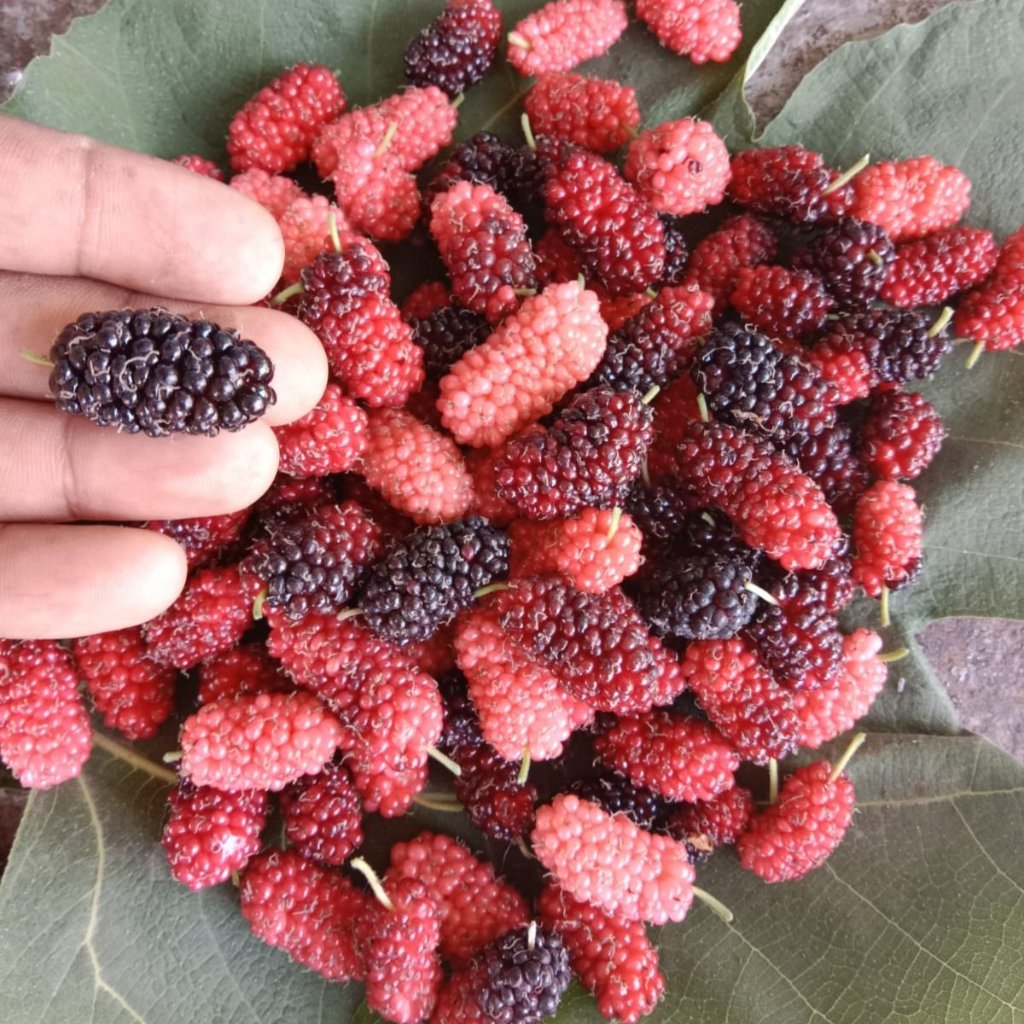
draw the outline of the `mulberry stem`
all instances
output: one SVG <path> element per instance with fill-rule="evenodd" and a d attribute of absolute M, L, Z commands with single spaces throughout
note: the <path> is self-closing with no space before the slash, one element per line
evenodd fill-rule
<path fill-rule="evenodd" d="M 517 782 L 520 786 L 526 783 L 532 763 L 531 752 L 527 746 L 524 750 L 524 752 L 517 777 Z"/>
<path fill-rule="evenodd" d="M 751 581 L 744 583 L 744 589 L 760 598 L 770 605 L 778 607 L 780 602 L 772 596 L 769 592 Z"/>
<path fill-rule="evenodd" d="M 692 889 L 694 896 L 700 900 L 724 922 L 728 924 L 734 920 L 734 915 L 723 903 L 706 891 L 693 884 Z"/>
<path fill-rule="evenodd" d="M 927 337 L 934 337 L 942 331 L 948 324 L 953 316 L 953 307 L 945 306 L 927 332 Z"/>
<path fill-rule="evenodd" d="M 426 751 L 428 755 L 444 767 L 454 775 L 458 777 L 462 775 L 462 769 L 457 763 L 435 747 L 433 746 L 428 746 Z"/>
<path fill-rule="evenodd" d="M 270 300 L 270 306 L 276 306 L 282 304 L 294 296 L 304 292 L 304 286 L 300 280 L 287 287 L 275 295 Z"/>
<path fill-rule="evenodd" d="M 419 794 L 414 799 L 414 803 L 427 809 L 449 813 L 457 813 L 464 810 L 463 805 L 456 800 L 436 799 L 423 794 Z"/>
<path fill-rule="evenodd" d="M 978 361 L 985 348 L 985 343 L 983 339 L 976 341 L 968 358 L 964 364 L 967 369 L 972 369 Z"/>
<path fill-rule="evenodd" d="M 394 911 L 395 907 L 385 891 L 379 878 L 370 865 L 362 857 L 353 859 L 350 863 L 351 868 L 364 876 L 377 900 L 389 911 Z"/>
<path fill-rule="evenodd" d="M 769 804 L 773 805 L 777 802 L 779 787 L 779 769 L 777 759 L 771 758 L 768 763 L 769 781 Z"/>
<path fill-rule="evenodd" d="M 883 663 L 890 663 L 897 662 L 907 657 L 910 653 L 909 649 L 905 647 L 901 647 L 889 652 L 883 653 L 877 656 L 879 661 Z"/>
<path fill-rule="evenodd" d="M 532 47 L 528 39 L 516 32 L 510 32 L 507 36 L 508 43 L 511 45 L 516 46 L 528 51 L 532 49 Z"/>
<path fill-rule="evenodd" d="M 374 152 L 372 159 L 376 160 L 383 155 L 390 145 L 397 131 L 398 125 L 398 121 L 393 121 L 388 125 L 384 135 L 380 143 Z"/>
<path fill-rule="evenodd" d="M 31 363 L 49 368 L 51 368 L 55 365 L 47 356 L 24 349 L 19 353 L 22 358 Z"/>
<path fill-rule="evenodd" d="M 616 506 L 612 509 L 611 520 L 606 536 L 606 541 L 610 543 L 615 536 L 619 528 L 622 514 L 622 509 Z"/>
<path fill-rule="evenodd" d="M 889 605 L 889 598 L 890 592 L 888 587 L 883 585 L 880 597 L 880 614 L 881 626 L 884 628 L 891 626 L 891 621 Z"/>
<path fill-rule="evenodd" d="M 823 190 L 822 195 L 828 195 L 840 189 L 850 181 L 866 167 L 870 161 L 870 154 L 864 154 L 859 160 L 842 173 Z"/>
<path fill-rule="evenodd" d="M 93 745 L 136 768 L 158 779 L 171 785 L 176 785 L 179 779 L 176 773 L 159 765 L 112 739 L 103 733 L 96 731 L 93 735 Z M 181 757 L 180 752 L 177 759 Z"/>
<path fill-rule="evenodd" d="M 536 151 L 536 141 L 528 115 L 523 113 L 520 121 L 522 130 L 527 144 L 532 153 Z"/>
<path fill-rule="evenodd" d="M 328 215 L 328 226 L 330 236 L 335 252 L 340 253 L 341 249 L 341 243 L 335 214 L 332 209 Z"/>
<path fill-rule="evenodd" d="M 833 783 L 844 770 L 851 759 L 866 739 L 867 735 L 865 732 L 860 732 L 854 736 L 844 752 L 835 763 L 828 779 L 828 783 Z"/>

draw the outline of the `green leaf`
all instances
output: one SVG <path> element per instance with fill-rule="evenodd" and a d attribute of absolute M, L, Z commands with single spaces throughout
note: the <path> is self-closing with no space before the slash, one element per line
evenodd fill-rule
<path fill-rule="evenodd" d="M 835 166 L 850 166 L 867 150 L 875 160 L 929 154 L 963 169 L 975 185 L 969 221 L 1004 235 L 1024 221 L 1024 178 L 1017 172 L 1020 155 L 1024 150 L 1024 77 L 1020 73 L 1019 58 L 1024 41 L 1024 21 L 1019 0 L 979 0 L 968 4 L 951 4 L 920 24 L 897 27 L 874 41 L 846 44 L 808 74 L 759 141 L 767 146 L 795 141 L 824 153 Z"/>
<path fill-rule="evenodd" d="M 871 1024 L 898 1019 L 906 1024 L 1020 1024 L 1024 1019 L 1024 865 L 1017 849 L 1024 830 L 1024 768 L 977 738 L 959 736 L 953 707 L 920 650 L 916 635 L 931 619 L 952 614 L 1024 616 L 1024 539 L 1020 514 L 1024 423 L 1024 362 L 1018 354 L 988 355 L 970 372 L 957 351 L 926 391 L 946 419 L 951 438 L 919 486 L 927 510 L 926 571 L 917 587 L 895 595 L 886 646 L 911 648 L 868 720 L 872 735 L 851 766 L 860 806 L 848 837 L 825 867 L 795 884 L 771 888 L 740 871 L 731 853 L 716 856 L 701 872 L 700 883 L 735 911 L 731 926 L 698 907 L 687 922 L 657 932 L 669 989 L 651 1024 Z M 230 886 L 193 896 L 169 878 L 158 841 L 165 803 L 164 784 L 145 763 L 98 749 L 80 781 L 32 797 L 0 890 L 0 1020 L 14 1024 L 204 1021 L 372 1024 L 358 986 L 328 985 L 250 937 Z M 53 56 L 32 64 L 9 112 L 165 156 L 189 151 L 221 158 L 224 129 L 233 110 L 280 68 L 301 59 L 335 66 L 353 103 L 373 102 L 400 84 L 400 56 L 411 29 L 436 13 L 438 0 L 375 0 L 371 3 L 114 0 L 55 41 Z M 1024 184 L 1015 165 L 1024 149 L 1024 106 L 1018 54 L 1024 51 L 1024 29 L 1017 0 L 979 0 L 952 6 L 922 24 L 841 49 L 812 72 L 762 137 L 765 143 L 800 141 L 843 165 L 869 150 L 876 158 L 929 152 L 965 167 L 977 186 L 972 220 L 1005 234 L 1020 222 Z M 726 66 L 698 68 L 667 54 L 639 25 L 590 71 L 623 77 L 637 86 L 648 123 L 714 107 L 716 123 L 734 145 L 754 137 L 744 85 L 800 3 L 747 0 L 742 7 L 748 48 Z M 459 119 L 461 135 L 486 127 L 514 133 L 522 82 L 501 66 L 468 97 Z M 396 822 L 371 821 L 373 863 L 383 868 L 389 843 L 427 827 L 469 835 L 463 817 L 419 812 Z M 598 1024 L 594 1000 L 574 985 L 556 1017 L 561 1024 Z M 847 625 L 878 625 L 876 602 L 861 601 Z M 509 24 L 536 2 L 501 3 Z"/>

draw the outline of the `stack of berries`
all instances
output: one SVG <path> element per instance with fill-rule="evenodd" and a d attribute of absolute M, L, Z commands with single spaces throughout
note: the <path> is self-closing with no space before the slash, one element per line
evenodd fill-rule
<path fill-rule="evenodd" d="M 798 878 L 821 864 L 843 838 L 855 805 L 847 758 L 801 762 L 778 787 L 777 760 L 834 741 L 868 711 L 887 678 L 880 635 L 863 627 L 845 635 L 837 617 L 859 589 L 883 603 L 921 573 L 922 512 L 911 483 L 935 457 L 945 433 L 938 412 L 913 388 L 933 375 L 951 346 L 948 324 L 983 348 L 1010 348 L 1024 336 L 1024 241 L 960 225 L 971 187 L 962 173 L 929 157 L 880 163 L 844 175 L 798 145 L 730 154 L 710 125 L 688 117 L 643 129 L 633 89 L 572 70 L 612 46 L 628 22 L 623 0 L 553 0 L 508 33 L 508 62 L 537 81 L 526 94 L 526 142 L 479 132 L 419 183 L 414 174 L 452 140 L 457 96 L 482 78 L 495 59 L 502 17 L 489 0 L 452 0 L 406 51 L 410 88 L 354 111 L 327 69 L 295 66 L 245 104 L 228 130 L 232 185 L 271 210 L 289 249 L 282 292 L 270 300 L 316 331 L 328 353 L 332 382 L 305 419 L 278 429 L 282 476 L 254 508 L 213 518 L 148 524 L 184 546 L 192 576 L 176 604 L 143 626 L 72 642 L 0 640 L 0 756 L 25 785 L 48 787 L 80 773 L 92 739 L 80 679 L 105 725 L 131 741 L 151 737 L 188 697 L 163 842 L 174 877 L 195 891 L 238 878 L 242 913 L 256 935 L 332 981 L 362 980 L 371 1010 L 397 1024 L 525 1024 L 552 1016 L 573 974 L 593 993 L 604 1017 L 632 1024 L 653 1010 L 666 986 L 645 924 L 683 920 L 696 896 L 695 868 L 721 846 L 735 845 L 740 864 L 770 883 Z M 232 332 L 156 310 L 80 316 L 52 349 L 54 395 L 65 412 L 154 435 L 240 428 L 274 402 L 268 358 Z M 415 813 L 415 804 L 462 812 L 496 850 L 534 876 L 535 905 L 456 839 L 424 831 L 372 867 L 358 855 L 373 819 Z M 664 45 L 697 61 L 726 59 L 739 39 L 733 0 L 638 0 L 637 13 Z M 448 275 L 395 302 L 389 264 L 375 242 L 404 239 L 421 216 Z M 311 159 L 334 194 L 309 196 L 286 174 Z M 714 205 L 729 214 L 701 238 L 693 216 Z M 737 783 L 738 771 L 772 780 L 763 799 Z M 198 691 L 176 687 L 178 673 L 196 671 Z M 285 835 L 264 833 L 275 806 Z M 183 157 L 197 174 L 216 169 Z"/>

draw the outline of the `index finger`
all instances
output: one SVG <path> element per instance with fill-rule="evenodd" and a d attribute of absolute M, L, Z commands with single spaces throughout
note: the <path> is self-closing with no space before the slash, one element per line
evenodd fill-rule
<path fill-rule="evenodd" d="M 82 136 L 63 133 L 0 115 L 0 180 L 5 186 L 0 205 L 0 268 L 50 275 L 83 276 L 172 297 L 228 304 L 248 304 L 265 296 L 277 283 L 283 264 L 283 241 L 273 216 L 240 193 L 166 161 L 99 143 Z"/>

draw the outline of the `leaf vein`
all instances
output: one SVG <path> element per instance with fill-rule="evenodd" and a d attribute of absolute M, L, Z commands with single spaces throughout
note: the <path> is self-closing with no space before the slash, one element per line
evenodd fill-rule
<path fill-rule="evenodd" d="M 103 978 L 102 969 L 94 941 L 99 918 L 99 905 L 106 868 L 106 846 L 103 826 L 94 799 L 84 777 L 80 776 L 77 780 L 82 792 L 84 802 L 94 828 L 96 840 L 96 877 L 93 887 L 89 918 L 82 945 L 89 955 L 92 964 L 97 990 L 102 990 L 119 1004 L 140 1024 L 146 1024 L 145 1018 L 139 1014 L 121 994 Z"/>
<path fill-rule="evenodd" d="M 823 866 L 840 884 L 873 910 L 887 923 L 918 948 L 921 952 L 947 970 L 970 987 L 982 992 L 1001 1005 L 1011 1010 L 1015 1008 L 983 985 L 963 974 L 949 963 L 923 945 L 917 938 L 892 919 L 871 900 L 838 874 L 827 861 Z"/>

